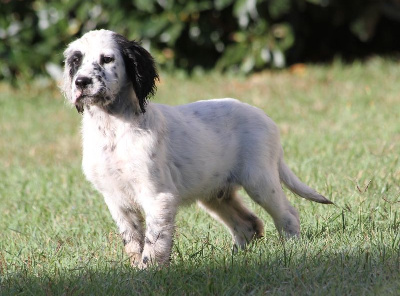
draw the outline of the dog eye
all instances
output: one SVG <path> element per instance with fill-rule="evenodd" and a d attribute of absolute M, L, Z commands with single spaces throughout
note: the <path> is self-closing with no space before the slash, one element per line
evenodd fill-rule
<path fill-rule="evenodd" d="M 81 60 L 81 57 L 77 56 L 76 56 L 72 59 L 72 63 L 75 65 L 79 65 Z"/>
<path fill-rule="evenodd" d="M 82 54 L 79 52 L 75 52 L 68 60 L 68 64 L 74 67 L 79 67 L 82 61 Z"/>
<path fill-rule="evenodd" d="M 102 56 L 101 59 L 101 64 L 106 64 L 110 63 L 114 61 L 114 57 L 112 56 Z"/>

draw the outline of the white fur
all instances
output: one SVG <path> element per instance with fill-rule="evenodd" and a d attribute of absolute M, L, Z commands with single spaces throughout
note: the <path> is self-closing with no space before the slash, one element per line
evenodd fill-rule
<path fill-rule="evenodd" d="M 147 105 L 146 112 L 142 113 L 139 107 L 137 92 L 126 73 L 123 56 L 114 40 L 114 32 L 101 30 L 90 32 L 69 45 L 65 53 L 66 61 L 63 90 L 68 100 L 83 109 L 83 169 L 87 178 L 103 196 L 126 244 L 125 249 L 131 257 L 132 264 L 145 267 L 152 262 L 162 264 L 168 263 L 171 250 L 175 216 L 178 206 L 196 201 L 213 216 L 225 224 L 231 233 L 236 246 L 243 247 L 252 239 L 263 235 L 263 226 L 261 220 L 245 207 L 237 193 L 238 188 L 243 187 L 252 199 L 262 206 L 272 217 L 278 230 L 290 236 L 298 236 L 300 231 L 298 212 L 289 204 L 280 184 L 280 179 L 293 191 L 306 198 L 325 203 L 329 201 L 301 182 L 285 165 L 277 127 L 261 110 L 233 99 L 218 99 L 198 102 L 175 107 L 151 103 Z M 76 73 L 69 74 L 71 67 L 67 60 L 77 51 L 82 52 L 82 59 Z M 76 85 L 76 79 L 83 76 L 92 78 L 92 83 L 83 88 Z M 113 56 L 114 60 L 101 66 L 100 71 L 97 66 L 102 55 Z M 94 77 L 99 71 L 105 74 L 97 81 Z"/>

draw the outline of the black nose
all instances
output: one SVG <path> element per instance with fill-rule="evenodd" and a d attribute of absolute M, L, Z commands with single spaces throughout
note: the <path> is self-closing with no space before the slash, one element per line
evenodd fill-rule
<path fill-rule="evenodd" d="M 76 78 L 75 82 L 76 86 L 81 87 L 79 88 L 84 88 L 88 85 L 92 83 L 92 79 L 89 77 L 84 76 L 80 76 Z"/>

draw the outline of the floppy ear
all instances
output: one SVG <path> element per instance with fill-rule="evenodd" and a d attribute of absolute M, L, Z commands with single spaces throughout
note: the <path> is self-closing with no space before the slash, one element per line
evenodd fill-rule
<path fill-rule="evenodd" d="M 145 112 L 145 106 L 150 96 L 154 95 L 156 88 L 156 82 L 159 78 L 153 57 L 137 42 L 128 40 L 121 35 L 115 33 L 114 38 L 119 47 L 120 51 L 122 54 L 125 65 L 126 72 L 128 77 L 132 83 L 135 92 L 138 99 L 140 108 L 143 113 Z"/>

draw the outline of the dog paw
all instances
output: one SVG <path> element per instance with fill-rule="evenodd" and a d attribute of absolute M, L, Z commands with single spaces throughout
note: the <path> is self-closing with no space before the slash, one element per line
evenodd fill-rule
<path fill-rule="evenodd" d="M 135 253 L 131 253 L 129 254 L 128 254 L 130 258 L 130 262 L 132 267 L 137 267 L 141 262 L 141 254 Z"/>
<path fill-rule="evenodd" d="M 142 256 L 142 257 L 140 261 L 135 267 L 142 270 L 147 269 L 151 267 L 161 268 L 159 267 L 163 266 L 159 264 L 153 260 L 149 259 L 151 258 L 147 256 Z"/>

